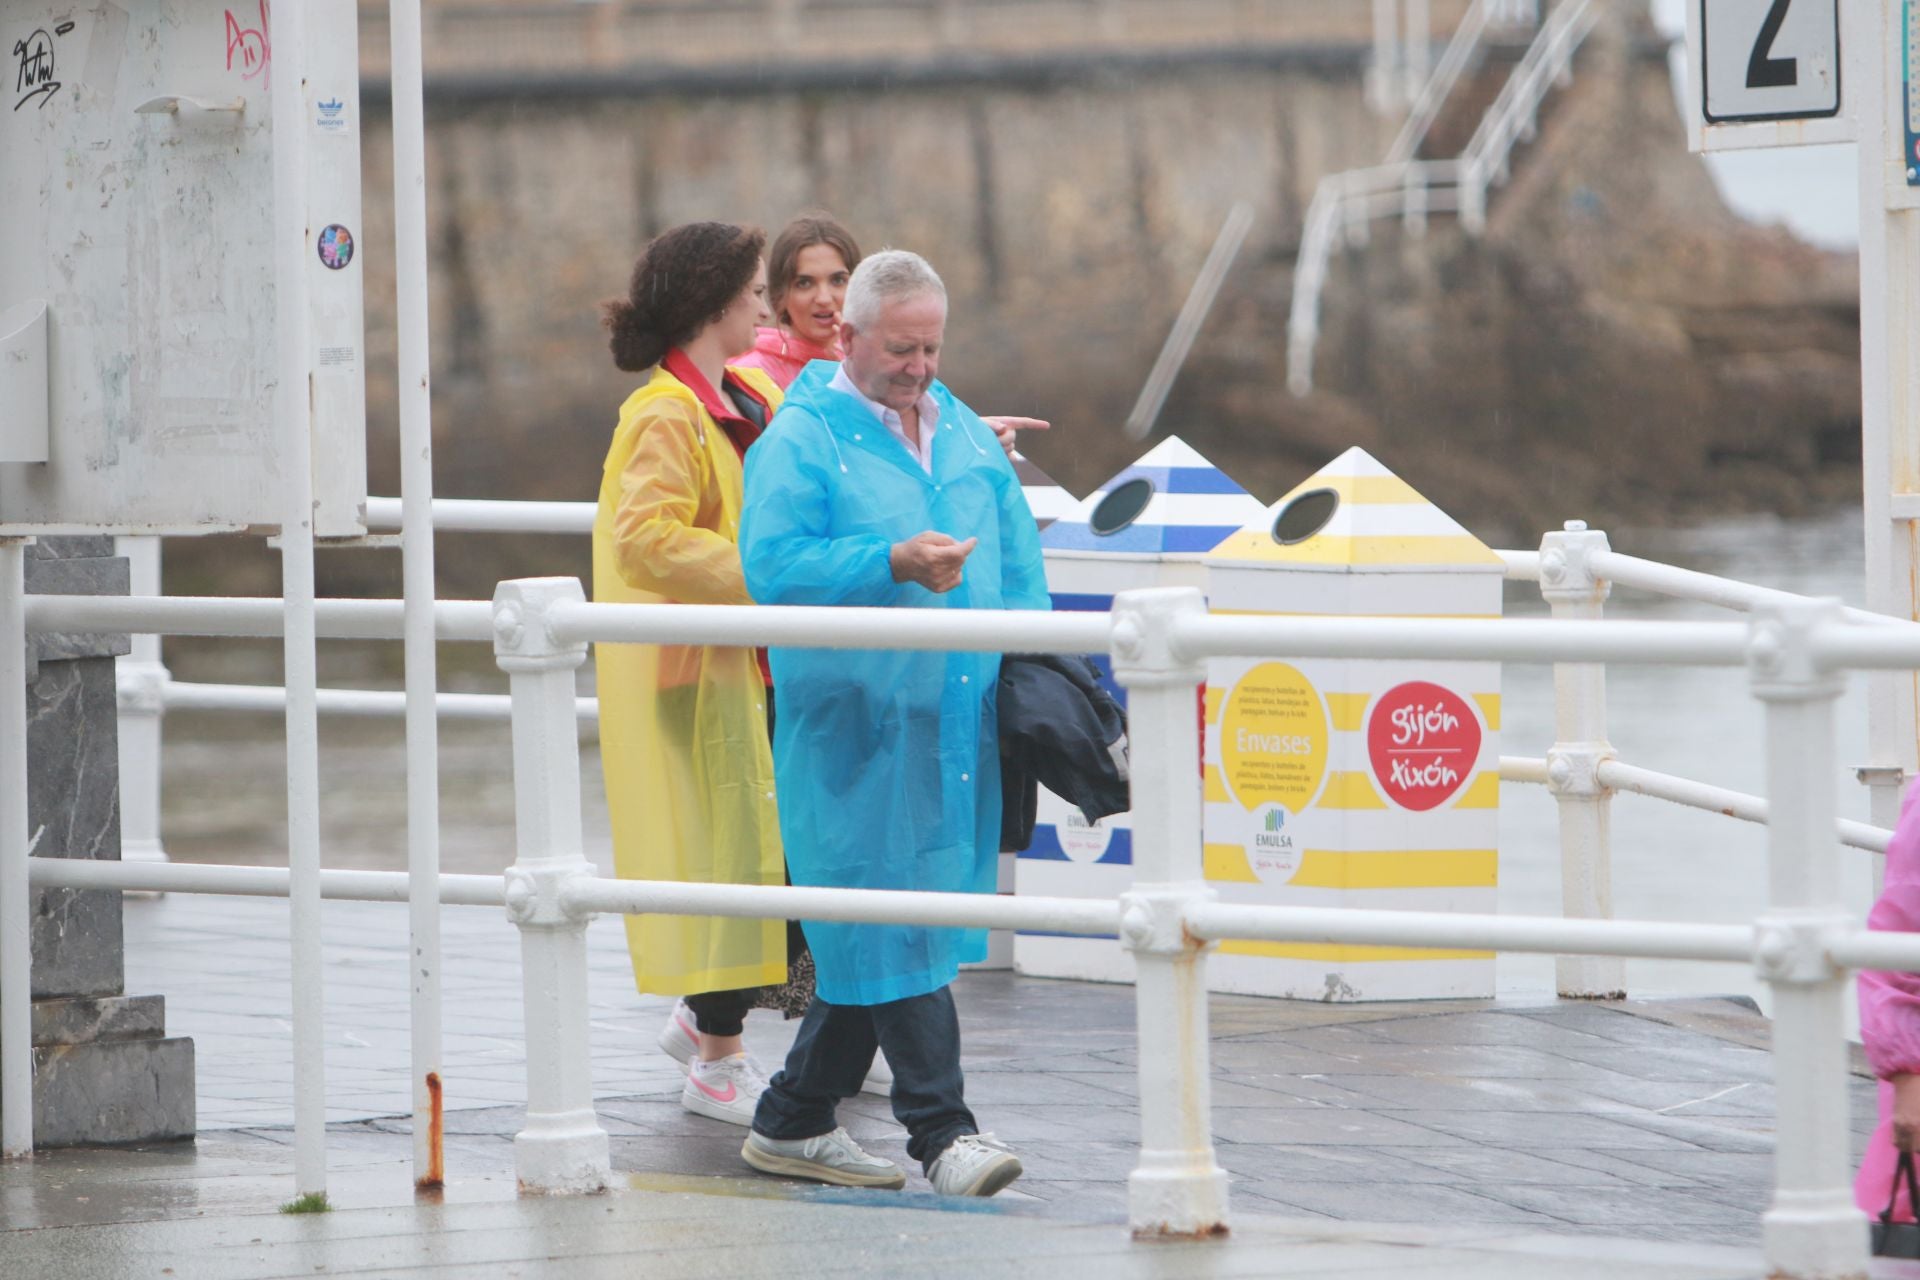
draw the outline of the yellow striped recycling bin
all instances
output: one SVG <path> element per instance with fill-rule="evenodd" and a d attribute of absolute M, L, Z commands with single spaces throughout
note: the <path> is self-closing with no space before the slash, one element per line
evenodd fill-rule
<path fill-rule="evenodd" d="M 1491 913 L 1496 910 L 1501 666 L 1487 661 L 1273 660 L 1227 659 L 1209 663 L 1205 722 L 1205 865 L 1207 879 L 1224 902 Z M 1423 617 L 1493 617 L 1501 614 L 1504 564 L 1493 551 L 1357 446 L 1293 489 L 1256 521 L 1220 543 L 1206 558 L 1208 603 L 1215 613 Z M 1225 943 L 1208 966 L 1213 990 L 1327 1001 L 1359 1001 L 1492 996 L 1495 986 L 1493 953 L 1307 943 Z"/>
<path fill-rule="evenodd" d="M 1107 611 L 1117 592 L 1144 587 L 1204 585 L 1206 553 L 1264 510 L 1264 505 L 1196 450 L 1178 438 L 1168 436 L 1042 532 L 1041 541 L 1054 610 Z M 1036 825 L 1030 845 L 1017 856 L 1016 892 L 1028 895 L 1115 898 L 1133 882 L 1131 820 L 1128 814 L 1113 815 L 1092 824 L 1063 799 L 1042 787 L 1037 798 Z M 1134 981 L 1134 959 L 1115 940 L 1023 931 L 1015 937 L 1014 968 L 1033 976 L 1116 982 Z M 1092 655 L 1106 687 L 1124 704 L 1126 692 L 1113 684 L 1107 655 Z"/>

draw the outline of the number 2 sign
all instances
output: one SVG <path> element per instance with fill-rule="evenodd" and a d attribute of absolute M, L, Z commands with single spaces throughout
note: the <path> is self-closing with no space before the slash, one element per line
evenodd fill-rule
<path fill-rule="evenodd" d="M 1698 0 L 1703 117 L 1708 125 L 1820 119 L 1839 115 L 1841 107 L 1839 0 Z"/>

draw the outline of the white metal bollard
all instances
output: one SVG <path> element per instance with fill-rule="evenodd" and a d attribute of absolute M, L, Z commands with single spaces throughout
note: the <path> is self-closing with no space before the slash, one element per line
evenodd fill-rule
<path fill-rule="evenodd" d="M 516 1173 L 522 1192 L 575 1193 L 603 1190 L 610 1173 L 608 1138 L 595 1114 L 591 1085 L 585 933 L 590 915 L 569 901 L 569 884 L 594 875 L 583 852 L 575 673 L 586 657 L 586 644 L 556 642 L 547 617 L 552 605 L 584 601 L 578 579 L 544 578 L 501 582 L 494 596 L 495 651 L 499 666 L 510 675 L 517 844 L 515 862 L 506 872 L 506 914 L 521 932 L 528 1089 L 527 1125 L 515 1138 Z"/>
<path fill-rule="evenodd" d="M 1868 1257 L 1865 1217 L 1854 1204 L 1851 1183 L 1845 1020 L 1846 974 L 1828 956 L 1827 936 L 1850 926 L 1841 898 L 1836 828 L 1835 708 L 1845 680 L 1816 664 L 1811 647 L 1817 629 L 1844 626 L 1838 601 L 1806 601 L 1757 607 L 1751 631 L 1749 668 L 1753 691 L 1766 708 L 1769 889 L 1769 910 L 1756 923 L 1755 948 L 1757 972 L 1772 985 L 1774 1004 L 1772 1047 L 1777 1095 L 1776 1191 L 1764 1221 L 1764 1242 L 1770 1275 L 1805 1280 L 1866 1276 Z"/>
<path fill-rule="evenodd" d="M 1600 783 L 1597 769 L 1616 754 L 1607 739 L 1605 699 L 1606 675 L 1603 664 L 1555 664 L 1556 740 L 1547 755 L 1548 785 L 1558 805 L 1563 913 L 1569 919 L 1613 918 L 1610 836 L 1611 791 Z M 1609 548 L 1606 533 L 1587 529 L 1582 521 L 1568 521 L 1563 531 L 1544 535 L 1540 550 L 1540 588 L 1556 619 L 1601 620 L 1611 584 L 1593 573 L 1590 557 Z M 1626 996 L 1625 961 L 1620 957 L 1578 956 L 1556 959 L 1556 990 L 1563 998 L 1616 999 Z"/>
<path fill-rule="evenodd" d="M 1129 1218 L 1135 1236 L 1202 1236 L 1227 1231 L 1227 1177 L 1215 1160 L 1211 1136 L 1206 954 L 1213 944 L 1200 942 L 1184 928 L 1187 908 L 1213 899 L 1202 871 L 1202 809 L 1198 693 L 1205 665 L 1176 653 L 1170 641 L 1176 619 L 1206 612 L 1201 595 L 1194 588 L 1161 588 L 1121 592 L 1113 603 L 1112 659 L 1116 678 L 1128 690 L 1134 834 L 1134 888 L 1122 896 L 1121 941 L 1135 955 L 1142 1140 L 1140 1163 L 1129 1179 Z"/>
<path fill-rule="evenodd" d="M 170 676 L 162 661 L 161 638 L 156 634 L 133 634 L 130 654 L 116 659 L 118 753 L 121 809 L 121 858 L 128 862 L 168 862 L 161 833 L 162 754 L 166 683 Z M 160 537 L 121 537 L 117 549 L 129 560 L 130 590 L 134 596 L 159 596 L 162 592 Z"/>
<path fill-rule="evenodd" d="M 0 1160 L 31 1156 L 33 1148 L 33 1071 L 31 1045 L 31 915 L 28 859 L 35 841 L 29 830 L 27 736 L 27 646 L 24 575 L 25 549 L 33 538 L 0 538 L 0 798 L 0 898 Z"/>

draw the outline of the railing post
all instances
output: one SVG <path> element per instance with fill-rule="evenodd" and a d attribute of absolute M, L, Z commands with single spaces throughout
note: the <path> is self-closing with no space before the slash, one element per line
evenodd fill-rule
<path fill-rule="evenodd" d="M 1850 927 L 1840 892 L 1834 711 L 1845 680 L 1818 665 L 1812 644 L 1819 629 L 1844 625 L 1838 600 L 1772 602 L 1755 609 L 1750 633 L 1749 672 L 1753 693 L 1764 703 L 1767 758 L 1769 908 L 1755 924 L 1756 968 L 1773 992 L 1772 1048 L 1777 1099 L 1774 1199 L 1764 1218 L 1764 1245 L 1770 1276 L 1803 1280 L 1866 1276 L 1868 1258 L 1866 1220 L 1852 1201 L 1845 1018 L 1846 974 L 1827 955 L 1826 935 Z"/>
<path fill-rule="evenodd" d="M 121 809 L 121 858 L 129 862 L 168 862 L 161 833 L 162 754 L 165 689 L 169 674 L 162 661 L 160 636 L 136 633 L 131 640 L 131 653 L 116 660 L 118 753 Z M 130 591 L 133 596 L 159 596 L 162 591 L 160 537 L 122 537 L 117 546 L 129 561 Z"/>
<path fill-rule="evenodd" d="M 1487 221 L 1487 179 L 1483 163 L 1477 156 L 1469 156 L 1462 162 L 1459 189 L 1459 215 L 1462 225 L 1470 235 L 1477 236 L 1485 232 Z"/>
<path fill-rule="evenodd" d="M 549 611 L 557 605 L 584 601 L 577 578 L 543 578 L 502 582 L 494 595 L 494 633 L 497 664 L 510 675 L 516 823 L 516 862 L 505 871 L 507 915 L 521 932 L 528 1091 L 526 1127 L 515 1136 L 516 1173 L 523 1192 L 574 1193 L 603 1190 L 610 1172 L 608 1136 L 596 1120 L 591 1084 L 585 933 L 590 914 L 572 905 L 569 885 L 594 873 L 583 852 L 575 673 L 585 658 L 586 644 L 556 640 Z"/>
<path fill-rule="evenodd" d="M 1557 802 L 1560 836 L 1563 915 L 1575 919 L 1612 918 L 1610 827 L 1611 792 L 1598 781 L 1597 768 L 1615 754 L 1607 738 L 1605 696 L 1606 674 L 1603 664 L 1555 664 L 1555 743 L 1547 755 L 1548 785 Z M 1588 530 L 1582 521 L 1568 521 L 1563 531 L 1545 534 L 1540 548 L 1541 590 L 1556 619 L 1601 620 L 1611 583 L 1593 573 L 1591 556 L 1610 548 L 1605 532 Z M 1626 996 L 1623 958 L 1586 956 L 1556 959 L 1556 990 L 1562 998 L 1617 999 Z"/>
<path fill-rule="evenodd" d="M 31 914 L 28 859 L 33 846 L 27 809 L 28 775 L 27 744 L 27 644 L 24 577 L 25 549 L 33 538 L 0 538 L 0 1160 L 27 1157 L 33 1153 L 34 1119 L 31 1015 Z"/>
<path fill-rule="evenodd" d="M 1429 0 L 1405 0 L 1405 18 L 1406 30 L 1403 51 L 1405 83 L 1403 92 L 1408 103 L 1418 102 L 1431 73 L 1431 20 L 1429 10 Z"/>
<path fill-rule="evenodd" d="M 1198 696 L 1204 666 L 1175 652 L 1170 638 L 1178 618 L 1205 613 L 1201 594 L 1190 587 L 1123 592 L 1113 607 L 1112 660 L 1116 677 L 1129 693 L 1135 884 L 1122 898 L 1121 941 L 1135 957 L 1142 1142 L 1140 1163 L 1129 1179 L 1129 1218 L 1135 1236 L 1192 1236 L 1224 1233 L 1227 1228 L 1227 1179 L 1214 1157 L 1210 1128 L 1208 1000 L 1205 973 L 1209 944 L 1198 941 L 1183 927 L 1187 908 L 1211 898 L 1201 866 L 1202 814 Z"/>

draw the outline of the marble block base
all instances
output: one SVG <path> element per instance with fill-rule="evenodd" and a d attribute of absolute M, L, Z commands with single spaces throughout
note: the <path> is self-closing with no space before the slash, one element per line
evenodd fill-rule
<path fill-rule="evenodd" d="M 34 1145 L 38 1148 L 134 1143 L 193 1138 L 195 1132 L 194 1047 L 190 1039 L 164 1037 L 164 998 L 156 996 L 39 1000 L 33 1005 Z"/>

